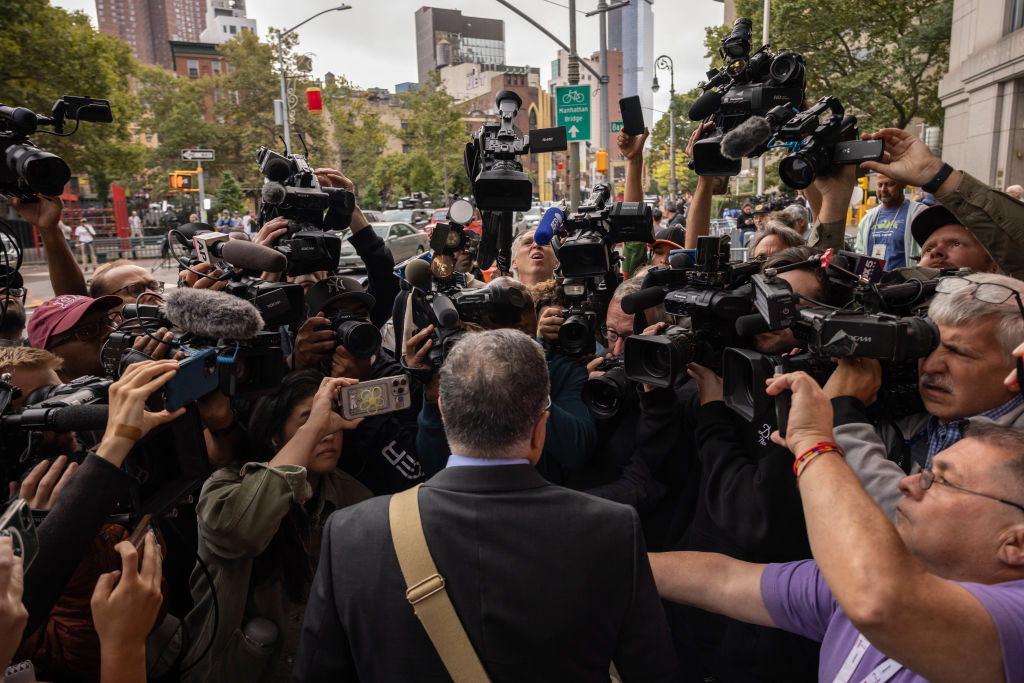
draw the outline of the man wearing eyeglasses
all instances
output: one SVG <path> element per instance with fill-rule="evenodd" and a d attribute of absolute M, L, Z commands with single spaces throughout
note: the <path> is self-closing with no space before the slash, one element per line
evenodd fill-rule
<path fill-rule="evenodd" d="M 1003 275 L 980 273 L 942 278 L 929 308 L 929 316 L 938 326 L 941 340 L 937 348 L 919 362 L 919 391 L 926 412 L 873 427 L 865 408 L 874 401 L 882 381 L 879 362 L 868 359 L 843 359 L 825 387 L 836 408 L 836 437 L 847 453 L 847 460 L 874 499 L 891 518 L 896 517 L 900 478 L 927 466 L 938 452 L 960 441 L 967 425 L 980 422 L 1024 428 L 1024 397 L 1003 384 L 1003 378 L 1016 367 L 1011 352 L 1024 337 L 1024 282 Z"/>
<path fill-rule="evenodd" d="M 90 295 L 94 298 L 109 295 L 119 296 L 125 304 L 155 304 L 160 302 L 156 296 L 163 292 L 164 283 L 154 280 L 149 271 L 126 260 L 118 260 L 98 268 L 89 286 Z"/>
<path fill-rule="evenodd" d="M 102 346 L 115 326 L 109 314 L 123 304 L 118 296 L 105 296 L 95 299 L 83 296 L 61 295 L 45 302 L 36 309 L 28 322 L 27 331 L 29 343 L 33 347 L 47 350 L 64 358 L 64 364 L 58 371 L 61 381 L 65 383 L 80 377 L 90 375 L 101 376 L 105 375 L 101 360 Z"/>
<path fill-rule="evenodd" d="M 23 344 L 23 336 L 27 318 L 24 306 L 27 295 L 27 290 L 23 285 L 23 281 L 20 273 L 14 272 L 7 277 L 0 280 L 0 346 L 17 346 Z"/>
<path fill-rule="evenodd" d="M 752 564 L 714 553 L 684 552 L 649 555 L 660 596 L 750 623 L 784 629 L 822 643 L 818 680 L 839 682 L 1024 681 L 1024 498 L 1024 430 L 973 422 L 963 439 L 937 453 L 928 468 L 899 480 L 901 495 L 895 527 L 862 488 L 832 433 L 832 405 L 814 380 L 802 372 L 773 378 L 768 393 L 793 392 L 786 439 L 773 434 L 773 440 L 790 448 L 814 559 L 782 564 Z"/>

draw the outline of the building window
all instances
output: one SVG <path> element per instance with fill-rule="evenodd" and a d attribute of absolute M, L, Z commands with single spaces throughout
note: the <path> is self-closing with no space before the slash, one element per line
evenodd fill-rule
<path fill-rule="evenodd" d="M 1009 32 L 1015 31 L 1023 27 L 1024 27 L 1024 0 L 1012 0 L 1011 3 Z"/>
<path fill-rule="evenodd" d="M 225 33 L 227 33 L 228 29 L 229 28 L 225 25 L 223 26 L 222 27 L 222 31 Z"/>
<path fill-rule="evenodd" d="M 235 34 L 237 33 L 237 28 L 235 25 L 231 25 L 230 28 L 230 34 L 234 35 Z"/>
<path fill-rule="evenodd" d="M 221 70 L 221 63 L 216 61 L 211 63 L 212 72 L 215 74 L 220 74 Z"/>
<path fill-rule="evenodd" d="M 191 60 L 187 60 L 187 64 L 188 74 L 190 78 L 199 78 L 199 69 L 198 60 L 193 60 L 189 59 Z"/>

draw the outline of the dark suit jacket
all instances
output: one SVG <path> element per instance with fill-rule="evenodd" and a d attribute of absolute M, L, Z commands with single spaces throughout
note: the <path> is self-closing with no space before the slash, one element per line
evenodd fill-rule
<path fill-rule="evenodd" d="M 419 497 L 425 536 L 437 569 L 445 577 L 450 598 L 481 661 L 493 681 L 609 681 L 609 662 L 614 661 L 623 680 L 677 680 L 676 661 L 664 614 L 657 595 L 637 515 L 632 508 L 549 484 L 529 465 L 455 467 L 442 470 L 423 485 Z M 405 595 L 406 588 L 393 547 L 388 519 L 389 496 L 381 496 L 333 513 L 325 528 L 320 562 L 311 591 L 293 677 L 297 681 L 444 681 L 451 680 Z"/>

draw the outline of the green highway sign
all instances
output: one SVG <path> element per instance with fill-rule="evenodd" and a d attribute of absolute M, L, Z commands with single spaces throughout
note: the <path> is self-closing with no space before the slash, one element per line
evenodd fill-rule
<path fill-rule="evenodd" d="M 614 121 L 610 123 L 610 129 L 612 133 L 616 133 L 621 131 L 623 129 L 624 125 L 622 121 Z"/>
<path fill-rule="evenodd" d="M 579 85 L 577 86 L 564 86 L 556 87 L 555 95 L 556 103 L 556 125 L 565 127 L 568 142 L 574 141 L 589 140 L 591 136 L 590 127 L 591 116 L 590 103 L 590 85 Z"/>

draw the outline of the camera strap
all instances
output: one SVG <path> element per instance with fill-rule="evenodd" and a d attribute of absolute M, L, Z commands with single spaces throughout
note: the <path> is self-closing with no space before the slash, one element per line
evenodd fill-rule
<path fill-rule="evenodd" d="M 466 633 L 447 593 L 445 579 L 439 573 L 432 559 L 423 531 L 418 500 L 419 484 L 392 496 L 389 506 L 389 519 L 393 543 L 402 573 L 407 586 L 406 596 L 450 675 L 455 683 L 486 681 L 490 680 Z"/>

